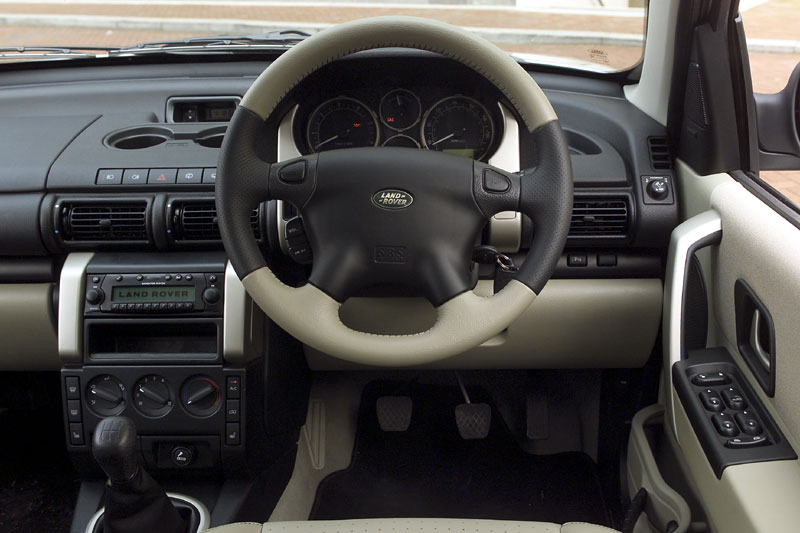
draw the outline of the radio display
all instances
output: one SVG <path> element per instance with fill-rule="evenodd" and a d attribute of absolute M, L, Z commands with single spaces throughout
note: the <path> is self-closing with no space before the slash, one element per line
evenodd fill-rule
<path fill-rule="evenodd" d="M 112 301 L 134 303 L 173 302 L 195 302 L 195 286 L 163 286 L 159 287 L 155 286 L 151 287 L 139 286 L 118 286 L 113 288 L 112 293 Z"/>

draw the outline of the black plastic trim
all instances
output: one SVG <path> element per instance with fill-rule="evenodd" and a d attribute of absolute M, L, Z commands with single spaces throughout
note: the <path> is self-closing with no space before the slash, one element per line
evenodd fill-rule
<path fill-rule="evenodd" d="M 724 469 L 731 465 L 771 461 L 797 459 L 797 455 L 745 378 L 740 372 L 725 348 L 710 348 L 690 352 L 688 360 L 678 361 L 672 368 L 673 383 L 698 439 L 717 478 L 721 478 Z M 723 372 L 731 376 L 732 382 L 716 388 L 732 386 L 737 388 L 748 404 L 748 408 L 760 422 L 769 443 L 755 448 L 732 449 L 725 447 L 725 442 L 729 439 L 718 434 L 711 421 L 712 413 L 703 407 L 698 396 L 699 391 L 703 388 L 694 385 L 689 381 L 692 375 L 704 372 Z"/>

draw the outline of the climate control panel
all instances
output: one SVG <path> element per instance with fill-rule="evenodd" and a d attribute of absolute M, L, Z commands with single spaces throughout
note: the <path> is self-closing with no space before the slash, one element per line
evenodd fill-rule
<path fill-rule="evenodd" d="M 222 467 L 226 456 L 242 455 L 245 436 L 242 432 L 245 403 L 244 384 L 245 370 L 220 366 L 90 366 L 62 370 L 62 379 L 68 449 L 87 453 L 93 430 L 103 417 L 118 415 L 130 417 L 136 425 L 143 457 L 151 468 L 205 468 Z"/>

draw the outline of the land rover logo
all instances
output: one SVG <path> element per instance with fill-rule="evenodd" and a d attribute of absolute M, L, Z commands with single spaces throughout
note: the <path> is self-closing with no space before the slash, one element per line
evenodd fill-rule
<path fill-rule="evenodd" d="M 413 199 L 412 195 L 404 191 L 395 189 L 385 189 L 375 193 L 372 198 L 373 203 L 378 207 L 386 209 L 395 210 L 407 208 L 413 203 Z"/>

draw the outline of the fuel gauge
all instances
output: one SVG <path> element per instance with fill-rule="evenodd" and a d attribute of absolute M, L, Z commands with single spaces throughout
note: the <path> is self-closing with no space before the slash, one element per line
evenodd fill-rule
<path fill-rule="evenodd" d="M 405 130 L 413 126 L 418 123 L 421 112 L 421 106 L 419 98 L 411 91 L 404 89 L 396 89 L 387 93 L 382 99 L 379 106 L 379 112 L 381 120 L 387 127 L 399 131 Z"/>

